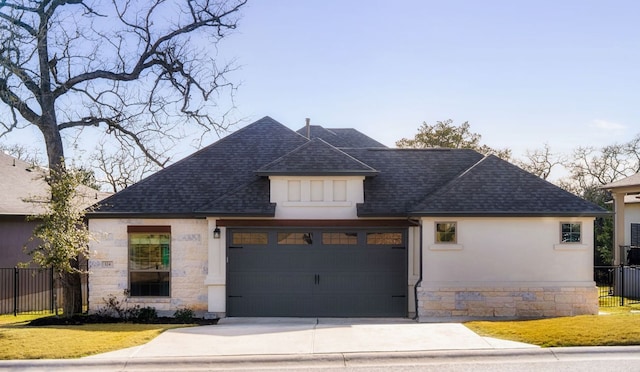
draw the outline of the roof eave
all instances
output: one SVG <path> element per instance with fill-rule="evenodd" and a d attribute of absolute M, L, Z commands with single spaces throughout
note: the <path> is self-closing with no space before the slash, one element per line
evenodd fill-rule
<path fill-rule="evenodd" d="M 438 216 L 455 217 L 600 217 L 611 216 L 614 212 L 604 211 L 600 212 L 594 211 L 572 212 L 539 212 L 517 211 L 498 212 L 494 211 L 476 212 L 447 211 L 443 212 L 439 211 L 415 211 L 409 213 L 410 216 L 419 217 L 434 217 Z"/>
<path fill-rule="evenodd" d="M 258 176 L 356 176 L 373 177 L 378 175 L 380 173 L 377 171 L 308 171 L 304 172 L 298 171 L 258 171 L 254 173 Z"/>
<path fill-rule="evenodd" d="M 124 218 L 134 218 L 157 219 L 184 218 L 202 218 L 207 217 L 193 212 L 176 213 L 148 212 L 89 212 L 85 214 L 87 219 L 101 219 Z"/>

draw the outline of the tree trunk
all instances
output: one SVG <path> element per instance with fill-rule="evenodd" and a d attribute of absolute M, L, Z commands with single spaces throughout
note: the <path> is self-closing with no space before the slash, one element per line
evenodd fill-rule
<path fill-rule="evenodd" d="M 65 317 L 70 317 L 75 314 L 82 313 L 82 300 L 80 274 L 78 273 L 61 273 L 62 279 L 61 281 L 63 293 L 62 303 L 63 315 Z"/>

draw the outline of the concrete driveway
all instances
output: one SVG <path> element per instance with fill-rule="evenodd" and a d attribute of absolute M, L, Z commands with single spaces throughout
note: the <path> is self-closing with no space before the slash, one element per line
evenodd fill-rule
<path fill-rule="evenodd" d="M 350 353 L 427 351 L 444 350 L 477 350 L 538 348 L 537 346 L 479 336 L 460 323 L 420 323 L 407 319 L 299 318 L 227 318 L 221 320 L 218 325 L 183 328 L 168 330 L 145 345 L 89 357 L 93 359 L 136 359 L 164 357 L 190 357 L 256 355 L 284 355 Z"/>

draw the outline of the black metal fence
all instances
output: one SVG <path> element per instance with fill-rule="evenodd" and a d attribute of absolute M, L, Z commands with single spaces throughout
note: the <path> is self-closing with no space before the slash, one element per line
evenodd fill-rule
<path fill-rule="evenodd" d="M 636 265 L 620 265 L 618 266 L 596 266 L 594 269 L 594 279 L 599 291 L 599 303 L 600 307 L 612 307 L 640 303 L 640 266 Z"/>
<path fill-rule="evenodd" d="M 23 268 L 0 268 L 0 314 L 35 314 L 58 313 L 62 306 L 62 289 L 54 278 L 53 269 Z M 86 310 L 88 307 L 88 276 L 86 274 L 81 275 L 82 291 L 82 308 Z"/>

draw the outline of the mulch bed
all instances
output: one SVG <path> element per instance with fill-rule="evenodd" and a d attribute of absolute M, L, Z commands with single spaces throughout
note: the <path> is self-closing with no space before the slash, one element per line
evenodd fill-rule
<path fill-rule="evenodd" d="M 31 326 L 44 326 L 67 325 L 101 324 L 118 323 L 129 323 L 152 324 L 185 324 L 208 325 L 217 325 L 218 319 L 193 318 L 189 321 L 185 321 L 182 319 L 178 319 L 171 317 L 158 317 L 144 322 L 133 320 L 125 320 L 121 318 L 111 317 L 94 314 L 86 315 L 78 314 L 71 317 L 52 316 L 35 319 L 28 324 Z"/>

